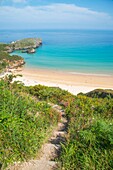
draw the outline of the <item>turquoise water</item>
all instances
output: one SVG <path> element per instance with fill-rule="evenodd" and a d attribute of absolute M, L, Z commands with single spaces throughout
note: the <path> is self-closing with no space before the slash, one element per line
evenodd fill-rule
<path fill-rule="evenodd" d="M 92 74 L 106 74 L 113 75 L 113 31 L 104 31 L 82 30 L 29 30 L 31 31 L 23 30 L 19 31 L 14 31 L 8 30 L 10 31 L 1 31 L 0 34 L 0 41 L 4 42 L 8 42 L 28 37 L 41 37 L 43 41 L 43 45 L 39 48 L 37 49 L 35 54 L 27 54 L 17 51 L 12 54 L 17 54 L 22 56 L 25 59 L 26 63 L 26 67 L 35 68 L 55 69 L 56 70 L 65 70 L 71 72 L 75 72 Z"/>

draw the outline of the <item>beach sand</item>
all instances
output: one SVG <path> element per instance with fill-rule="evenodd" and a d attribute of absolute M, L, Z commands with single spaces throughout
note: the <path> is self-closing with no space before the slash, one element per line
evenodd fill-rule
<path fill-rule="evenodd" d="M 29 68 L 24 67 L 21 72 L 20 70 L 18 73 L 23 75 L 23 77 L 19 77 L 15 79 L 23 82 L 26 86 L 39 84 L 49 86 L 55 87 L 59 87 L 65 90 L 67 90 L 73 94 L 75 94 L 75 95 L 81 92 L 85 93 L 98 88 L 105 89 L 113 89 L 113 76 L 111 75 L 104 75 L 88 74 L 70 73 L 71 72 L 58 71 L 45 69 L 41 69 Z M 17 75 L 17 72 L 16 73 Z"/>

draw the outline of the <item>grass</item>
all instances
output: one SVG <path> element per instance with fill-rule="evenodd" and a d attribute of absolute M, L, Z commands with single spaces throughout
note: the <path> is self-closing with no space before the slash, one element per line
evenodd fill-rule
<path fill-rule="evenodd" d="M 47 87 L 38 85 L 40 86 L 29 87 L 29 92 L 33 95 L 42 100 L 44 100 L 56 103 L 62 106 L 66 113 L 69 124 L 68 125 L 68 131 L 66 143 L 62 145 L 61 153 L 59 158 L 58 159 L 59 165 L 59 169 L 66 170 L 76 170 L 87 169 L 92 170 L 97 169 L 99 170 L 104 169 L 102 170 L 107 169 L 108 170 L 113 169 L 113 99 L 109 95 L 109 94 L 105 96 L 107 97 L 101 98 L 99 91 L 99 89 L 96 95 L 96 98 L 88 97 L 85 95 L 81 95 L 75 96 L 65 91 L 58 88 Z M 106 91 L 106 95 L 108 91 L 104 90 L 104 94 Z"/>
<path fill-rule="evenodd" d="M 67 114 L 69 118 L 69 122 L 68 131 L 67 141 L 65 145 L 62 145 L 62 151 L 59 159 L 60 163 L 60 169 L 71 170 L 78 169 L 76 170 L 87 169 L 91 170 L 96 169 L 100 169 L 98 170 L 105 169 L 113 169 L 113 99 L 106 98 L 104 99 L 100 99 L 96 98 L 96 99 L 89 98 L 85 96 L 78 96 L 76 100 L 73 102 L 73 106 L 75 110 L 73 108 L 73 114 L 72 112 L 72 108 L 68 109 L 67 107 L 66 111 L 68 110 Z"/>
<path fill-rule="evenodd" d="M 60 155 L 58 159 L 59 165 L 60 170 L 99 170 L 113 170 L 113 100 L 112 96 L 107 95 L 103 98 L 97 94 L 93 98 L 86 95 L 81 95 L 75 96 L 66 91 L 59 88 L 41 86 L 41 85 L 26 87 L 21 84 L 14 83 L 10 84 L 11 80 L 5 79 L 8 81 L 4 82 L 3 79 L 0 83 L 0 124 L 0 152 L 1 150 L 0 160 L 1 164 L 5 167 L 10 164 L 14 162 L 23 161 L 30 158 L 35 157 L 38 151 L 45 139 L 45 135 L 48 133 L 49 129 L 57 123 L 59 118 L 59 115 L 53 111 L 51 107 L 46 103 L 51 102 L 60 105 L 64 110 L 66 114 L 68 121 L 68 128 L 67 132 L 66 143 L 62 144 L 61 151 Z"/>
<path fill-rule="evenodd" d="M 0 81 L 0 130 L 0 164 L 1 164 L 3 169 L 4 169 L 9 165 L 13 164 L 15 162 L 23 161 L 28 160 L 36 156 L 38 151 L 42 145 L 45 139 L 50 130 L 57 122 L 59 118 L 59 115 L 46 103 L 48 102 L 37 102 L 34 100 L 28 95 L 25 96 L 21 94 L 23 93 L 14 92 L 11 88 L 8 83 L 7 83 L 2 80 L 3 81 Z"/>

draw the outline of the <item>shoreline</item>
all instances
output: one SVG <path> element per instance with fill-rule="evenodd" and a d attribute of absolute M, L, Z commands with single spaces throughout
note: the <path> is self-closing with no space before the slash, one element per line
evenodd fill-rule
<path fill-rule="evenodd" d="M 108 75 L 84 74 L 80 73 L 71 74 L 70 72 L 60 71 L 45 69 L 31 68 L 23 67 L 21 71 L 20 70 L 15 72 L 17 74 L 22 74 L 23 77 L 19 77 L 13 80 L 17 80 L 21 81 L 27 86 L 40 84 L 42 85 L 56 87 L 60 87 L 60 88 L 68 91 L 76 95 L 81 92 L 84 93 L 86 93 L 93 90 L 98 88 L 103 89 L 113 89 L 113 77 L 112 75 Z"/>
<path fill-rule="evenodd" d="M 89 73 L 77 72 L 68 72 L 71 74 L 79 75 L 83 75 L 87 76 L 85 75 L 92 76 L 99 76 L 97 77 L 104 76 L 109 76 L 107 77 L 112 76 L 113 76 L 112 74 L 109 74 L 105 73 L 107 74 L 103 73 Z"/>
<path fill-rule="evenodd" d="M 26 63 L 23 68 L 27 70 L 39 70 L 52 71 L 65 73 L 69 74 L 80 75 L 85 75 L 86 77 L 86 75 L 90 76 L 88 75 L 93 76 L 103 76 L 101 77 L 106 76 L 112 76 L 113 78 L 113 73 L 99 72 L 90 72 L 90 73 L 82 71 L 80 72 L 76 70 L 69 70 L 59 69 L 55 68 L 54 70 L 54 68 L 50 68 L 36 67 L 31 65 L 27 65 L 27 63 Z"/>

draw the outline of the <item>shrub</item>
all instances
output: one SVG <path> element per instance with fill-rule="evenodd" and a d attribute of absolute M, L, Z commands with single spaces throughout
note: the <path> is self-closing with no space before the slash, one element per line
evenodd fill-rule
<path fill-rule="evenodd" d="M 34 100 L 28 95 L 23 95 L 18 92 L 11 90 L 9 84 L 6 82 L 2 81 L 0 81 L 0 163 L 2 164 L 2 168 L 5 169 L 9 164 L 13 164 L 14 162 L 23 161 L 27 160 L 36 156 L 38 150 L 42 145 L 47 135 L 47 134 L 50 130 L 57 122 L 59 118 L 59 115 L 46 103 L 48 102 L 38 102 Z"/>

